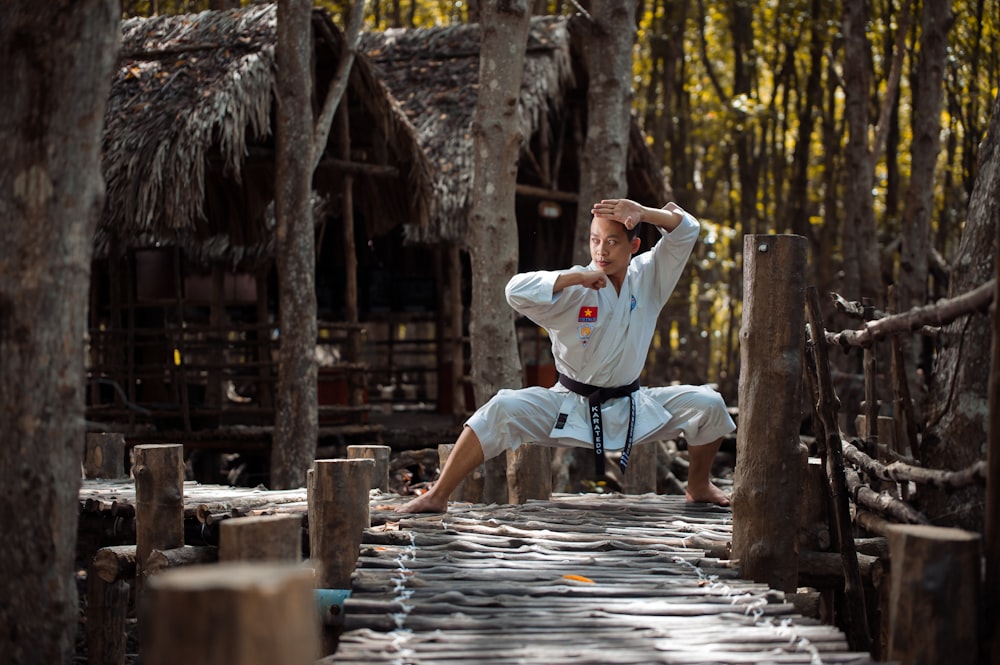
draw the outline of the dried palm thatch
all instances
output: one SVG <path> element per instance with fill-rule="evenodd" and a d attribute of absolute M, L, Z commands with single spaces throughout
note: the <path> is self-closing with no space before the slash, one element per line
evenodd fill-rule
<path fill-rule="evenodd" d="M 437 168 L 438 180 L 436 184 L 437 215 L 429 227 L 406 226 L 407 237 L 418 242 L 463 241 L 466 235 L 472 197 L 473 150 L 471 129 L 478 89 L 480 29 L 477 23 L 425 29 L 395 29 L 363 35 L 361 48 L 378 66 L 390 89 L 417 130 L 421 144 Z M 572 20 L 561 16 L 534 17 L 529 32 L 518 114 L 524 152 L 538 131 L 551 131 L 543 120 L 544 114 L 560 110 L 570 97 L 581 95 L 573 68 L 579 58 L 572 51 Z M 630 138 L 629 181 L 643 187 L 652 200 L 664 200 L 666 187 L 660 169 L 645 143 L 641 130 L 634 121 Z"/>
<path fill-rule="evenodd" d="M 274 124 L 277 24 L 276 5 L 267 4 L 226 11 L 208 11 L 193 15 L 130 19 L 123 23 L 121 52 L 106 113 L 102 161 L 108 194 L 95 248 L 98 257 L 107 253 L 113 241 L 123 246 L 180 245 L 189 259 L 200 262 L 221 261 L 236 265 L 251 263 L 273 256 Z M 420 225 L 430 217 L 433 202 L 431 165 L 422 152 L 414 130 L 368 60 L 359 54 L 354 61 L 348 91 L 341 104 L 351 104 L 352 146 L 364 156 L 383 155 L 380 163 L 398 168 L 398 174 L 387 184 L 386 177 L 362 176 L 355 183 L 363 194 L 355 198 L 373 236 L 405 221 Z M 328 84 L 344 40 L 324 10 L 315 10 L 312 18 L 319 96 Z M 329 188 L 316 194 L 318 203 L 336 193 L 337 177 L 317 178 Z"/>

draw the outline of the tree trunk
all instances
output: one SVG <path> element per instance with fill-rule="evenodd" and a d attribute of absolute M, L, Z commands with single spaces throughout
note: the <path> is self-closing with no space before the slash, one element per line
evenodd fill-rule
<path fill-rule="evenodd" d="M 948 44 L 948 31 L 951 21 L 949 0 L 925 4 L 922 10 L 921 46 L 919 51 L 913 109 L 913 140 L 911 144 L 911 176 L 903 213 L 899 284 L 899 311 L 904 311 L 927 303 L 929 257 L 931 248 L 930 221 L 934 205 L 933 201 L 936 166 L 940 150 L 941 114 L 943 95 L 943 83 Z M 916 356 L 912 351 L 906 354 L 910 374 L 915 374 Z M 909 338 L 905 338 L 904 350 L 913 348 Z"/>
<path fill-rule="evenodd" d="M 472 270 L 472 292 L 470 334 L 472 354 L 472 374 L 476 404 L 480 405 L 501 388 L 521 387 L 521 371 L 512 311 L 505 304 L 504 284 L 518 269 L 518 242 L 515 212 L 515 189 L 521 141 L 518 112 L 530 16 L 527 0 L 491 0 L 482 4 L 482 36 L 478 96 L 472 127 L 474 146 L 473 194 L 469 241 Z M 505 493 L 506 484 L 487 476 L 486 500 L 495 500 Z"/>
<path fill-rule="evenodd" d="M 594 0 L 591 10 L 593 21 L 589 26 L 583 58 L 588 77 L 586 138 L 580 159 L 580 182 L 574 248 L 574 262 L 581 265 L 589 264 L 589 238 L 592 215 L 590 211 L 591 204 L 602 199 L 625 196 L 628 190 L 626 177 L 632 92 L 631 82 L 632 50 L 635 33 L 635 0 Z"/>
<path fill-rule="evenodd" d="M 0 558 L 4 563 L 4 591 L 0 609 L 0 651 L 6 664 L 70 663 L 76 634 L 78 607 L 74 565 L 81 463 L 84 446 L 84 348 L 93 239 L 103 200 L 100 164 L 101 130 L 118 42 L 119 4 L 108 0 L 58 0 L 46 3 L 15 0 L 0 4 L 0 141 L 7 152 L 0 174 L 0 323 L 0 429 L 5 435 L 0 451 L 0 492 L 5 508 L 0 516 Z"/>
<path fill-rule="evenodd" d="M 983 311 L 960 318 L 943 328 L 940 339 L 941 346 L 935 359 L 929 398 L 927 402 L 929 417 L 921 445 L 920 458 L 930 468 L 962 469 L 986 457 L 985 445 L 987 428 L 989 363 L 982 360 L 990 357 L 992 338 L 989 312 Z M 980 148 L 979 174 L 972 196 L 955 264 L 951 268 L 949 298 L 964 293 L 987 282 L 994 274 L 995 247 L 1000 224 L 1000 95 L 994 104 L 989 130 Z M 984 520 L 984 488 L 970 487 L 962 490 L 948 492 L 921 488 L 921 510 L 936 524 L 981 531 Z"/>
<path fill-rule="evenodd" d="M 318 431 L 316 342 L 315 247 L 314 224 L 310 198 L 312 176 L 313 136 L 312 83 L 310 71 L 312 0 L 281 0 L 278 5 L 277 88 L 277 111 L 276 254 L 278 270 L 280 345 L 276 418 L 271 456 L 270 487 L 276 489 L 304 486 L 306 472 L 314 458 Z"/>
<path fill-rule="evenodd" d="M 866 32 L 867 13 L 865 0 L 847 0 L 844 4 L 844 71 L 845 119 L 849 132 L 848 141 L 844 153 L 844 176 L 846 180 L 843 199 L 845 220 L 842 236 L 844 260 L 844 293 L 851 299 L 872 298 L 879 302 L 881 294 L 881 279 L 872 191 L 874 180 L 874 160 L 869 144 L 869 111 L 871 96 L 870 46 Z"/>

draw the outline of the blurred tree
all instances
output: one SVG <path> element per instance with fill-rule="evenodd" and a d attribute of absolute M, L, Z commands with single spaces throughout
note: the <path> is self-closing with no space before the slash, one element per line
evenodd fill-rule
<path fill-rule="evenodd" d="M 117 51 L 119 24 L 118 5 L 114 0 L 56 0 L 42 4 L 28 0 L 12 0 L 0 4 L 0 112 L 0 137 L 8 155 L 0 169 L 0 230 L 5 240 L 0 249 L 0 429 L 5 435 L 0 450 L 0 494 L 5 508 L 0 514 L 0 559 L 4 564 L 4 590 L 0 610 L 0 661 L 17 665 L 72 662 L 78 616 L 75 564 L 81 466 L 84 442 L 85 341 L 93 239 L 104 198 L 100 167 L 101 129 Z"/>

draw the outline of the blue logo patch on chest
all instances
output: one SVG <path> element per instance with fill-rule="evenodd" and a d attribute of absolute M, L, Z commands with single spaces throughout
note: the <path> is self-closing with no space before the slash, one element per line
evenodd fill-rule
<path fill-rule="evenodd" d="M 634 295 L 631 296 L 630 305 L 630 311 L 634 310 L 637 304 L 637 303 L 636 299 Z"/>

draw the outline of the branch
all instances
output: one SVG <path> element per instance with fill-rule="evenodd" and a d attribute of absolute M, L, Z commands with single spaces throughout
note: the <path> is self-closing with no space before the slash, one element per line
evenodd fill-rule
<path fill-rule="evenodd" d="M 942 299 L 936 303 L 914 308 L 906 312 L 889 316 L 875 321 L 867 322 L 863 328 L 858 330 L 845 330 L 838 333 L 826 332 L 825 336 L 828 343 L 844 346 L 854 346 L 867 347 L 889 335 L 916 331 L 929 324 L 943 326 L 962 316 L 983 308 L 992 302 L 996 280 L 992 279 L 973 290 L 950 299 Z"/>
<path fill-rule="evenodd" d="M 326 96 L 322 110 L 316 121 L 313 132 L 313 161 L 311 172 L 315 172 L 324 154 L 334 116 L 348 84 L 350 72 L 360 40 L 364 17 L 365 0 L 356 0 L 352 8 L 336 73 Z"/>
<path fill-rule="evenodd" d="M 901 500 L 886 493 L 878 493 L 862 482 L 858 473 L 853 468 L 845 468 L 845 474 L 848 488 L 857 506 L 864 506 L 884 515 L 891 517 L 900 523 L 915 524 L 929 524 L 929 520 L 924 515 L 917 511 Z"/>
<path fill-rule="evenodd" d="M 845 459 L 856 465 L 871 476 L 884 480 L 895 482 L 912 482 L 930 485 L 939 489 L 956 489 L 975 484 L 986 485 L 986 462 L 979 461 L 962 470 L 928 469 L 898 461 L 885 465 L 873 459 L 850 442 L 844 441 L 842 443 Z"/>

